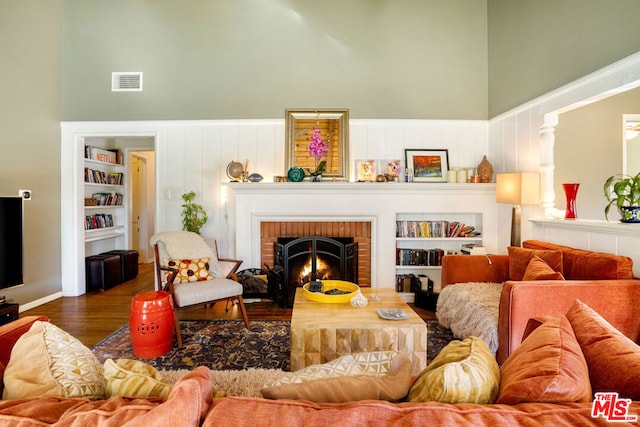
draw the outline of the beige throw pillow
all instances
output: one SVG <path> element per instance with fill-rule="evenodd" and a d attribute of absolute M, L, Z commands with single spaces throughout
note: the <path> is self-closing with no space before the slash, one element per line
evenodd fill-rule
<path fill-rule="evenodd" d="M 164 380 L 160 373 L 153 367 L 141 361 L 126 359 L 108 359 L 104 364 L 104 376 L 107 382 L 107 393 L 108 397 L 117 396 L 138 397 L 142 398 L 151 397 L 155 397 L 166 398 L 171 390 L 171 384 Z"/>
<path fill-rule="evenodd" d="M 94 399 L 103 399 L 106 394 L 106 382 L 104 378 L 102 366 L 90 350 L 74 337 L 49 322 L 35 321 L 30 330 L 19 338 L 12 350 L 11 357 L 4 374 L 5 387 L 2 399 L 26 399 L 44 396 L 79 397 Z"/>
<path fill-rule="evenodd" d="M 500 378 L 499 367 L 492 352 L 484 341 L 477 337 L 469 337 L 461 341 L 457 340 L 450 342 L 419 375 L 409 392 L 408 400 L 413 402 L 430 401 L 436 401 L 446 403 L 493 403 L 498 393 Z"/>
<path fill-rule="evenodd" d="M 381 376 L 372 374 L 350 375 L 334 377 L 321 377 L 301 382 L 263 388 L 261 392 L 262 396 L 269 399 L 285 399 L 308 400 L 314 402 L 326 402 L 339 403 L 366 400 L 376 400 L 397 401 L 405 397 L 411 384 L 412 368 L 410 357 L 404 353 L 400 353 L 392 360 L 387 373 Z"/>

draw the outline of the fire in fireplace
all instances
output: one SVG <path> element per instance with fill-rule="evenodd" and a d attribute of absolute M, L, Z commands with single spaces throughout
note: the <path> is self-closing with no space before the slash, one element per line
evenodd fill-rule
<path fill-rule="evenodd" d="M 323 280 L 343 280 L 357 283 L 358 277 L 358 255 L 357 244 L 353 238 L 332 238 L 315 236 L 299 237 L 280 237 L 275 245 L 275 265 L 282 267 L 283 274 L 282 281 L 282 289 L 286 290 L 287 297 L 285 305 L 292 306 L 295 294 L 295 288 L 316 279 Z"/>

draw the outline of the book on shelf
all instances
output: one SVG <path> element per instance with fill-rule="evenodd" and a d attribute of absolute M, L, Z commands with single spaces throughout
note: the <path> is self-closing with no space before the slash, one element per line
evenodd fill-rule
<path fill-rule="evenodd" d="M 97 206 L 121 206 L 123 203 L 123 195 L 117 192 L 101 192 L 99 193 L 93 193 L 92 196 L 93 199 L 97 200 Z"/>
<path fill-rule="evenodd" d="M 466 237 L 479 236 L 480 232 L 476 230 L 474 226 L 468 225 L 457 221 L 435 220 L 398 220 L 396 223 L 396 237 L 407 238 L 432 238 L 455 237 Z"/>
<path fill-rule="evenodd" d="M 455 251 L 438 248 L 425 249 L 396 248 L 396 265 L 403 266 L 441 266 L 443 256 L 456 253 Z"/>
<path fill-rule="evenodd" d="M 485 255 L 487 254 L 486 249 L 482 244 L 478 243 L 470 243 L 466 244 L 462 244 L 460 252 L 463 254 L 468 255 Z"/>
<path fill-rule="evenodd" d="M 112 185 L 124 185 L 124 174 L 120 172 L 106 173 L 106 172 L 85 167 L 84 171 L 85 183 L 109 184 Z"/>
<path fill-rule="evenodd" d="M 427 275 L 423 274 L 418 274 L 418 278 L 419 278 L 421 284 L 420 289 L 421 291 L 426 292 L 430 294 L 434 292 L 434 282 Z"/>
<path fill-rule="evenodd" d="M 109 228 L 114 226 L 113 216 L 110 214 L 99 213 L 101 214 L 87 215 L 85 218 L 85 230 L 91 230 L 96 229 Z"/>
<path fill-rule="evenodd" d="M 421 283 L 419 277 L 414 274 L 396 274 L 396 291 L 406 293 L 415 292 L 420 289 Z"/>
<path fill-rule="evenodd" d="M 84 157 L 87 159 L 99 161 L 107 163 L 117 164 L 122 165 L 124 164 L 124 156 L 121 150 L 117 149 L 103 149 L 95 147 L 89 145 L 85 145 L 85 150 Z"/>

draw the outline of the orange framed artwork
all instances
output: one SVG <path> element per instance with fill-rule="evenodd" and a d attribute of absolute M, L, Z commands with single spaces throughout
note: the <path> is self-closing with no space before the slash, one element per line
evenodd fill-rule
<path fill-rule="evenodd" d="M 406 169 L 413 169 L 413 182 L 447 182 L 447 171 L 449 170 L 448 153 L 448 149 L 405 149 L 405 153 Z"/>

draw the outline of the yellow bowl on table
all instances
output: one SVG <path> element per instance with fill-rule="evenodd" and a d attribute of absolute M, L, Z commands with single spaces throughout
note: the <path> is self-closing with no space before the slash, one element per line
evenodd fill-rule
<path fill-rule="evenodd" d="M 310 282 L 303 285 L 303 291 L 306 298 L 315 302 L 328 303 L 347 303 L 356 295 L 360 288 L 357 284 L 345 281 L 337 280 L 321 280 L 323 288 L 323 292 L 322 293 L 309 291 Z M 333 295 L 323 293 L 331 289 L 336 289 L 348 292 L 348 293 Z"/>

